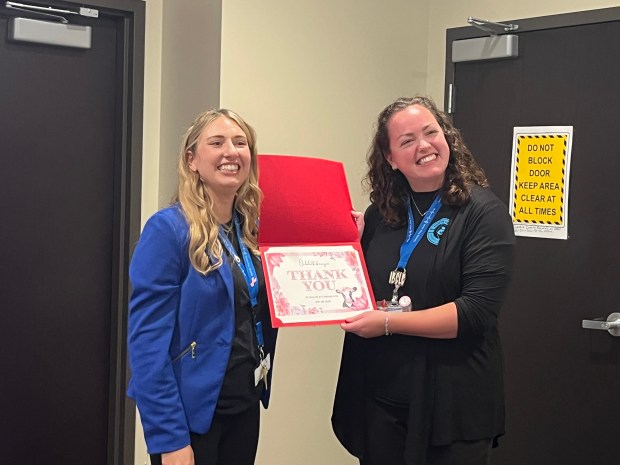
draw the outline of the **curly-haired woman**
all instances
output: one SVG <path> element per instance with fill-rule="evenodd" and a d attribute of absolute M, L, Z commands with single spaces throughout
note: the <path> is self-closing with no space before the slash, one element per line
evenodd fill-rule
<path fill-rule="evenodd" d="M 499 314 L 512 273 L 515 239 L 512 224 L 506 208 L 489 189 L 486 177 L 447 116 L 428 97 L 400 98 L 384 109 L 378 117 L 375 135 L 368 154 L 367 184 L 370 188 L 371 205 L 365 212 L 362 245 L 374 294 L 388 310 L 411 306 L 413 311 L 369 311 L 341 324 L 346 333 L 332 421 L 335 433 L 344 446 L 365 465 L 484 465 L 488 463 L 491 448 L 504 432 L 504 400 L 502 374 L 502 356 L 498 328 Z"/>

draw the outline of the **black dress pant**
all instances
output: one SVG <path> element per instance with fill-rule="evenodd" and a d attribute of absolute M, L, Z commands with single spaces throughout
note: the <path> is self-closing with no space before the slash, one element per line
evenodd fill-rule
<path fill-rule="evenodd" d="M 194 454 L 195 465 L 253 465 L 257 451 L 260 419 L 260 407 L 258 401 L 255 406 L 241 413 L 233 415 L 221 415 L 215 414 L 210 430 L 204 434 L 197 434 L 191 433 L 191 444 Z M 161 454 L 151 454 L 151 465 L 161 465 Z"/>
<path fill-rule="evenodd" d="M 404 453 L 409 409 L 387 404 L 367 397 L 365 404 L 365 415 L 364 460 L 360 460 L 360 465 L 406 465 Z M 430 446 L 427 452 L 427 465 L 488 465 L 490 461 L 491 438 L 475 441 L 458 441 L 446 446 Z"/>

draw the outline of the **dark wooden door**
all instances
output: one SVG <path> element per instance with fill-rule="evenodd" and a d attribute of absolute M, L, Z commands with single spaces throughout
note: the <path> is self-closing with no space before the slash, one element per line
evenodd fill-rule
<path fill-rule="evenodd" d="M 0 235 L 0 303 L 1 311 L 0 338 L 2 370 L 0 377 L 1 447 L 2 463 L 83 465 L 100 465 L 127 462 L 125 456 L 130 456 L 132 442 L 124 442 L 134 431 L 122 432 L 134 411 L 124 400 L 125 361 L 123 330 L 126 311 L 126 264 L 131 237 L 136 237 L 140 210 L 130 211 L 140 198 L 131 199 L 131 189 L 140 182 L 139 165 L 139 146 L 132 142 L 141 136 L 141 126 L 130 128 L 135 113 L 142 114 L 132 93 L 143 86 L 134 87 L 127 77 L 141 79 L 141 64 L 136 70 L 124 51 L 135 53 L 132 34 L 142 35 L 142 26 L 135 28 L 135 14 L 143 14 L 143 5 L 132 6 L 132 12 L 101 11 L 98 19 L 70 17 L 71 23 L 92 26 L 92 46 L 89 50 L 7 41 L 7 28 L 13 11 L 0 9 L 0 197 L 2 201 Z M 77 9 L 79 5 L 46 3 L 61 9 Z"/>
<path fill-rule="evenodd" d="M 509 22 L 519 24 L 519 58 L 501 61 L 450 63 L 450 42 L 455 39 L 485 35 L 473 28 L 459 28 L 448 32 L 447 83 L 455 84 L 454 122 L 463 132 L 466 141 L 487 172 L 494 190 L 508 205 L 509 199 L 513 126 L 573 125 L 574 135 L 570 175 L 568 240 L 519 237 L 517 243 L 517 271 L 500 321 L 506 361 L 507 433 L 493 457 L 493 464 L 512 465 L 532 464 L 605 465 L 620 463 L 617 447 L 620 424 L 620 404 L 615 400 L 620 389 L 620 338 L 603 331 L 582 329 L 582 320 L 603 317 L 617 311 L 620 276 L 620 208 L 617 194 L 620 171 L 620 146 L 617 142 L 620 95 L 620 9 L 612 9 Z"/>

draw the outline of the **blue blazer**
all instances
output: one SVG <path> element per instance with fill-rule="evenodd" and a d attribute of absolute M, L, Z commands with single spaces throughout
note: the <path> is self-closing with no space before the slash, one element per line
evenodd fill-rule
<path fill-rule="evenodd" d="M 174 205 L 158 212 L 149 219 L 145 226 L 133 256 L 129 271 L 133 289 L 130 301 L 128 337 L 129 360 L 132 373 L 127 394 L 136 401 L 141 417 L 149 453 L 161 453 L 180 449 L 190 444 L 190 432 L 201 434 L 206 433 L 210 427 L 226 370 L 234 336 L 234 292 L 232 271 L 226 259 L 221 267 L 205 276 L 197 272 L 190 263 L 188 253 L 189 236 L 187 223 L 179 205 Z M 266 352 L 274 358 L 275 335 L 269 322 L 264 322 Z M 262 401 L 267 407 L 269 392 L 265 392 Z"/>

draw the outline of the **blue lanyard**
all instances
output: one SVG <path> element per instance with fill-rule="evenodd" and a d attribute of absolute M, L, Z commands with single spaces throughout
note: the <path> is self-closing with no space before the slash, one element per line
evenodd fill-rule
<path fill-rule="evenodd" d="M 400 258 L 397 267 L 397 269 L 405 270 L 408 261 L 413 251 L 417 246 L 441 207 L 441 196 L 439 193 L 435 198 L 431 206 L 423 218 L 421 223 L 417 229 L 415 229 L 414 219 L 412 210 L 410 196 L 408 199 L 408 226 L 405 240 L 401 246 L 400 251 Z"/>
<path fill-rule="evenodd" d="M 263 350 L 264 344 L 262 325 L 262 321 L 256 321 L 256 316 L 255 311 L 257 307 L 258 286 L 258 277 L 249 251 L 242 239 L 240 221 L 236 210 L 233 214 L 233 222 L 243 260 L 240 259 L 233 245 L 224 232 L 221 225 L 217 234 L 221 242 L 240 269 L 248 287 L 249 294 L 252 307 L 252 311 L 258 348 L 261 361 L 265 358 Z"/>
<path fill-rule="evenodd" d="M 238 265 L 247 284 L 252 307 L 254 310 L 257 305 L 258 287 L 258 277 L 249 251 L 242 239 L 240 221 L 237 213 L 235 210 L 233 217 L 234 226 L 236 233 L 243 260 L 240 259 L 233 245 L 224 232 L 221 225 L 218 232 L 219 239 L 233 259 Z"/>

